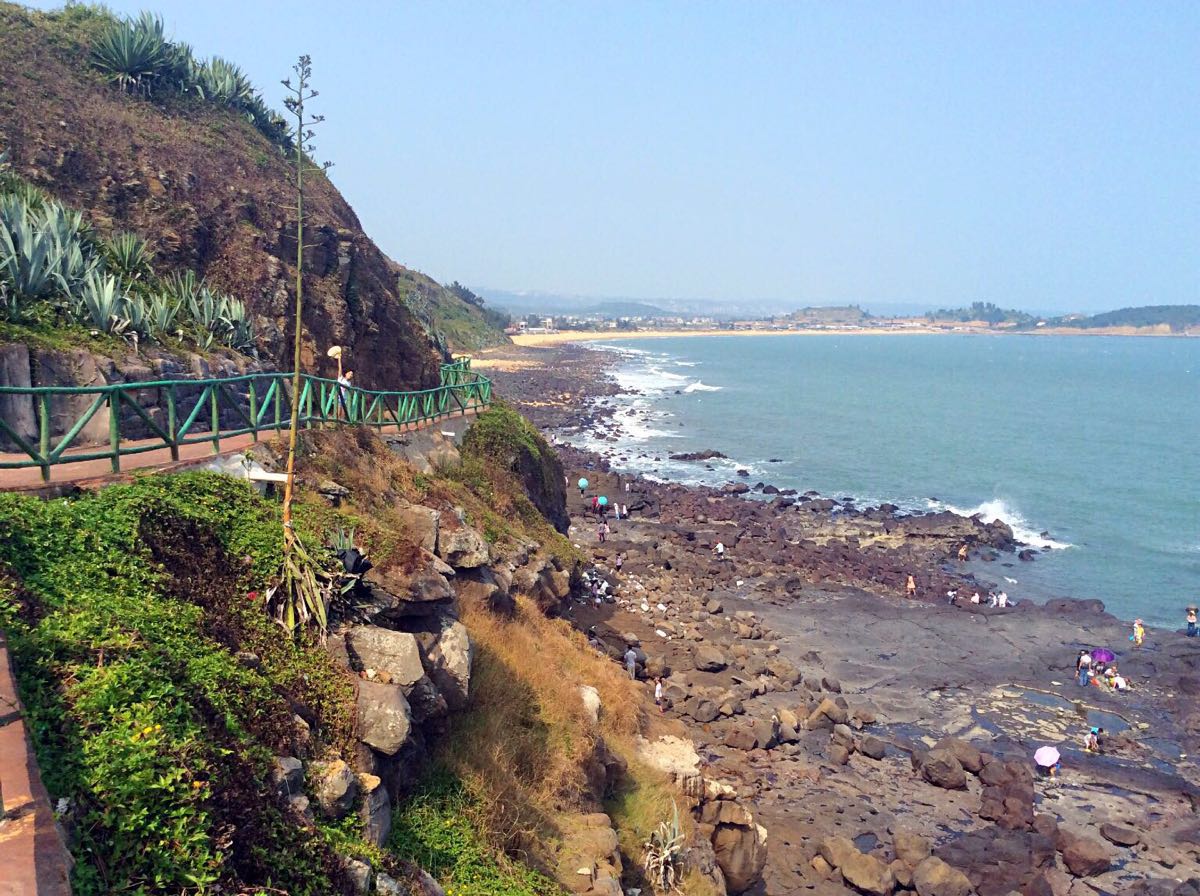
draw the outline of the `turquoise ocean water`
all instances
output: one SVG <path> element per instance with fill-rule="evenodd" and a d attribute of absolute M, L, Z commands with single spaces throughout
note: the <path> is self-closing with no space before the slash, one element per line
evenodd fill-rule
<path fill-rule="evenodd" d="M 616 378 L 638 394 L 618 397 L 612 430 L 571 439 L 586 446 L 611 451 L 601 436 L 621 436 L 615 466 L 678 481 L 717 484 L 734 479 L 737 467 L 750 470 L 750 480 L 856 499 L 862 507 L 885 501 L 913 510 L 948 508 L 1005 519 L 1021 539 L 1048 550 L 1033 563 L 989 564 L 980 571 L 1018 598 L 1098 597 L 1121 618 L 1143 617 L 1149 626 L 1181 627 L 1184 607 L 1200 598 L 1200 339 L 1071 337 L 864 335 L 695 338 L 615 341 L 605 347 L 622 355 Z M 712 448 L 730 456 L 710 471 L 699 464 L 667 461 L 667 454 Z"/>

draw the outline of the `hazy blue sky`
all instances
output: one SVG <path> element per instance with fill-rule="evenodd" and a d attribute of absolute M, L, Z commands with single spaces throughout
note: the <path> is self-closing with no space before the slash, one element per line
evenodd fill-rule
<path fill-rule="evenodd" d="M 889 302 L 951 304 L 982 300 L 1036 309 L 1104 309 L 1128 304 L 1200 302 L 1200 2 L 869 3 L 300 2 L 117 0 L 118 11 L 159 10 L 176 38 L 239 63 L 275 105 L 282 95 L 278 82 L 301 51 L 312 55 L 323 125 L 318 155 L 337 162 L 331 174 L 382 249 L 404 264 L 476 287 L 633 297 L 778 298 L 793 303 Z"/>

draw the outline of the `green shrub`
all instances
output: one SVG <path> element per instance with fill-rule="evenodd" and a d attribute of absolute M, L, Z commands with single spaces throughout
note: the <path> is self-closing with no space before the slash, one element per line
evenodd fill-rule
<path fill-rule="evenodd" d="M 536 896 L 561 893 L 559 887 L 547 877 L 510 859 L 488 845 L 479 822 L 480 802 L 458 778 L 445 769 L 437 769 L 430 774 L 409 799 L 395 810 L 389 848 L 400 857 L 415 862 L 434 876 L 449 894 L 487 894 L 491 896 Z"/>
<path fill-rule="evenodd" d="M 109 240 L 102 243 L 106 269 L 127 284 L 149 280 L 153 273 L 150 264 L 152 253 L 146 241 L 135 234 L 124 232 L 116 234 Z"/>
<path fill-rule="evenodd" d="M 34 744 L 47 788 L 71 803 L 75 892 L 81 896 L 117 892 L 156 894 L 215 889 L 238 892 L 269 885 L 312 896 L 337 891 L 333 852 L 320 836 L 284 820 L 266 779 L 272 754 L 291 749 L 293 701 L 313 712 L 315 737 L 344 750 L 352 731 L 352 689 L 315 642 L 293 643 L 266 616 L 259 595 L 281 563 L 278 511 L 241 482 L 212 474 L 149 477 L 75 500 L 48 501 L 0 494 L 0 623 L 6 626 Z M 255 669 L 238 662 L 237 650 L 253 651 L 262 660 Z"/>
<path fill-rule="evenodd" d="M 214 57 L 197 69 L 195 87 L 197 92 L 202 98 L 218 104 L 243 109 L 248 105 L 255 94 L 249 79 L 238 66 L 219 57 Z"/>
<path fill-rule="evenodd" d="M 179 72 L 183 61 L 179 50 L 166 38 L 163 20 L 155 14 L 144 12 L 137 18 L 127 18 L 113 23 L 99 35 L 92 48 L 92 62 L 111 82 L 128 91 L 149 96 L 160 83 L 168 87 L 179 87 L 178 83 L 172 83 L 171 76 Z"/>

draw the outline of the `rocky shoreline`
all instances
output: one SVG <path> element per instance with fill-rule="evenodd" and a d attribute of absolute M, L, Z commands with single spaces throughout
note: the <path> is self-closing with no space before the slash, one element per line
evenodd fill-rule
<path fill-rule="evenodd" d="M 564 445 L 585 433 L 604 438 L 614 408 L 602 399 L 620 391 L 607 372 L 612 356 L 574 346 L 498 350 L 484 356 L 500 393 L 558 441 L 569 479 L 589 478 L 587 494 L 570 491 L 571 541 L 592 558 L 596 577 L 609 583 L 613 602 L 577 597 L 567 615 L 617 659 L 636 643 L 643 675 L 664 680 L 665 722 L 692 741 L 703 777 L 727 784 L 767 832 L 763 850 L 740 838 L 737 856 L 722 856 L 729 892 L 823 893 L 1011 894 L 1200 893 L 1200 836 L 1193 756 L 1200 747 L 1200 668 L 1194 643 L 1175 633 L 1152 633 L 1142 649 L 1127 648 L 1127 626 L 1094 601 L 1064 600 L 1005 608 L 946 604 L 945 592 L 988 589 L 956 555 L 965 543 L 974 558 L 1014 558 L 1021 549 L 1006 526 L 948 514 L 904 515 L 891 507 L 862 508 L 811 493 L 796 496 L 740 480 L 720 488 L 691 488 L 613 473 L 608 458 Z M 1073 661 L 1080 648 L 1112 647 L 1134 689 L 1125 695 L 1073 683 Z M 631 511 L 599 545 L 591 495 L 613 495 Z M 1033 777 L 1032 753 L 1046 743 L 1062 750 L 1064 774 L 1057 786 Z M 1102 754 L 1083 752 L 1082 739 L 1092 725 L 1106 729 Z M 909 575 L 917 586 L 917 599 L 904 596 Z M 728 549 L 723 563 L 712 552 L 718 541 Z M 698 809 L 700 825 L 721 826 Z"/>

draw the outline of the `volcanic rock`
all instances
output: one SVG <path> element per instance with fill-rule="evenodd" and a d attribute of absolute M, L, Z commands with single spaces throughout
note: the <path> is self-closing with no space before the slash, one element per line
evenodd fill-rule
<path fill-rule="evenodd" d="M 966 789 L 966 775 L 963 767 L 954 753 L 947 749 L 933 749 L 925 756 L 920 769 L 922 778 L 931 784 L 947 789 Z"/>

